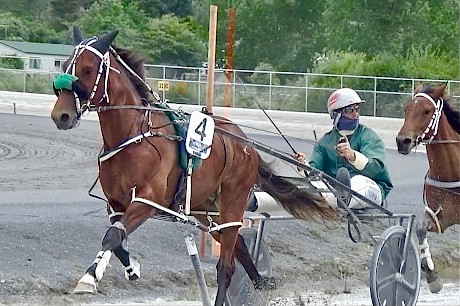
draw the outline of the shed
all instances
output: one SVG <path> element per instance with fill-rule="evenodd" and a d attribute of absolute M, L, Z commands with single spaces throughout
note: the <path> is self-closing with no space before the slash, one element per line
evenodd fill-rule
<path fill-rule="evenodd" d="M 31 70 L 35 69 L 45 71 L 62 71 L 62 65 L 65 61 L 73 52 L 74 46 L 70 45 L 60 44 L 38 43 L 14 41 L 0 40 L 0 57 L 11 57 L 20 58 L 24 61 L 24 70 Z"/>

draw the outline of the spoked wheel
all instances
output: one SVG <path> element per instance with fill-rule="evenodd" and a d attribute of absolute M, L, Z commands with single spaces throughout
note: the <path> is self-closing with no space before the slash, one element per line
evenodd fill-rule
<path fill-rule="evenodd" d="M 269 301 L 269 295 L 267 291 L 256 291 L 253 286 L 252 282 L 241 264 L 237 261 L 235 261 L 235 270 L 229 287 L 227 293 L 225 305 L 228 306 L 267 305 Z M 272 276 L 272 266 L 271 259 L 268 247 L 262 239 L 260 243 L 259 252 L 257 259 L 257 263 L 254 259 L 254 249 L 257 235 L 257 231 L 253 228 L 243 228 L 238 232 L 242 236 L 247 247 L 251 255 L 253 261 L 256 265 L 257 269 L 262 276 Z"/>
<path fill-rule="evenodd" d="M 374 249 L 370 273 L 370 289 L 372 301 L 374 306 L 415 306 L 419 295 L 421 272 L 421 267 L 419 255 L 417 247 L 414 241 L 409 237 L 410 241 L 408 245 L 407 254 L 404 258 L 403 250 L 406 237 L 406 228 L 399 226 L 392 226 L 384 231 L 380 239 Z"/>

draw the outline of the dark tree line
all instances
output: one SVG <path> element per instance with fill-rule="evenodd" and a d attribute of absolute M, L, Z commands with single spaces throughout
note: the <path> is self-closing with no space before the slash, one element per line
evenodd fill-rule
<path fill-rule="evenodd" d="M 357 0 L 295 0 L 291 1 L 271 0 L 35 0 L 33 5 L 24 0 L 0 0 L 0 39 L 19 40 L 37 42 L 71 43 L 70 30 L 73 24 L 79 24 L 86 35 L 95 35 L 115 29 L 121 30 L 116 42 L 120 46 L 135 48 L 142 52 L 152 64 L 172 64 L 196 66 L 206 59 L 209 17 L 209 5 L 218 5 L 218 45 L 217 58 L 219 63 L 223 62 L 226 39 L 226 10 L 234 7 L 236 14 L 234 68 L 251 69 L 266 67 L 280 71 L 306 72 L 312 70 L 333 73 L 360 73 L 374 75 L 408 76 L 410 72 L 416 77 L 437 77 L 440 73 L 429 75 L 428 68 L 411 71 L 398 62 L 431 61 L 439 65 L 450 59 L 443 74 L 458 78 L 459 39 L 459 4 L 458 0 L 393 0 L 379 1 Z M 364 64 L 358 68 L 359 61 Z M 331 60 L 338 61 L 336 65 Z"/>

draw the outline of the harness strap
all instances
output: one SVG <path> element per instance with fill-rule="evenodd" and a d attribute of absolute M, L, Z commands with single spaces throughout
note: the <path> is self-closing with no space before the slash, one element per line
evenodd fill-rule
<path fill-rule="evenodd" d="M 446 189 L 460 188 L 460 181 L 448 182 L 435 180 L 427 176 L 425 178 L 425 183 L 431 186 L 437 187 L 440 188 L 448 188 Z"/>
<path fill-rule="evenodd" d="M 438 234 L 442 233 L 438 217 L 437 216 L 440 211 L 441 211 L 441 206 L 435 213 L 427 204 L 425 207 L 425 211 L 430 215 L 435 222 L 437 228 L 437 232 Z"/>
<path fill-rule="evenodd" d="M 121 144 L 117 146 L 117 147 L 105 152 L 102 152 L 99 156 L 99 162 L 103 162 L 109 159 L 118 153 L 129 145 L 133 143 L 137 143 L 141 141 L 144 137 L 145 138 L 153 136 L 156 136 L 156 133 L 151 133 L 153 132 L 149 131 L 141 134 L 129 139 Z"/>
<path fill-rule="evenodd" d="M 243 222 L 239 221 L 237 222 L 230 222 L 222 224 L 213 224 L 213 226 L 208 228 L 208 230 L 210 233 L 216 231 L 218 232 L 219 231 L 225 228 L 232 227 L 241 227 L 243 224 Z"/>
<path fill-rule="evenodd" d="M 240 227 L 244 224 L 240 221 L 236 222 L 231 222 L 220 224 L 214 223 L 210 224 L 213 226 L 206 227 L 198 222 L 192 221 L 186 216 L 182 214 L 160 205 L 152 201 L 143 198 L 135 197 L 135 186 L 132 190 L 132 196 L 131 203 L 136 202 L 142 203 L 153 207 L 157 209 L 172 215 L 176 217 L 185 223 L 189 223 L 209 233 L 216 231 L 219 231 L 225 228 L 237 226 Z"/>
<path fill-rule="evenodd" d="M 426 198 L 426 189 L 424 188 L 423 196 L 423 200 L 425 205 L 425 212 L 427 212 L 430 216 L 436 225 L 437 231 L 438 234 L 442 233 L 441 228 L 438 217 L 437 216 L 442 209 L 442 207 L 439 207 L 436 211 L 436 212 L 434 211 L 430 208 Z"/>
<path fill-rule="evenodd" d="M 131 203 L 136 202 L 146 204 L 155 208 L 162 211 L 172 215 L 180 219 L 184 222 L 189 222 L 189 219 L 184 215 L 176 212 L 170 209 L 160 205 L 152 201 L 142 198 L 135 197 L 135 188 L 133 188 L 133 192 L 132 190 L 133 196 L 131 202 Z"/>

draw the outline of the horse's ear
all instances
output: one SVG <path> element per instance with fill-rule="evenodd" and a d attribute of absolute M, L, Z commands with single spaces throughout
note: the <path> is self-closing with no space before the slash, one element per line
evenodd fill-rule
<path fill-rule="evenodd" d="M 107 52 L 109 49 L 113 41 L 119 32 L 118 30 L 115 30 L 99 38 L 92 46 L 96 49 L 103 54 Z"/>
<path fill-rule="evenodd" d="M 414 94 L 420 93 L 422 92 L 424 87 L 422 83 L 418 84 L 417 84 L 414 89 Z"/>
<path fill-rule="evenodd" d="M 434 88 L 433 95 L 434 97 L 439 98 L 443 97 L 447 86 L 447 82 L 440 85 L 435 89 Z"/>
<path fill-rule="evenodd" d="M 82 41 L 84 40 L 84 38 L 81 31 L 77 26 L 73 26 L 73 32 L 74 40 L 74 44 L 77 45 Z"/>

